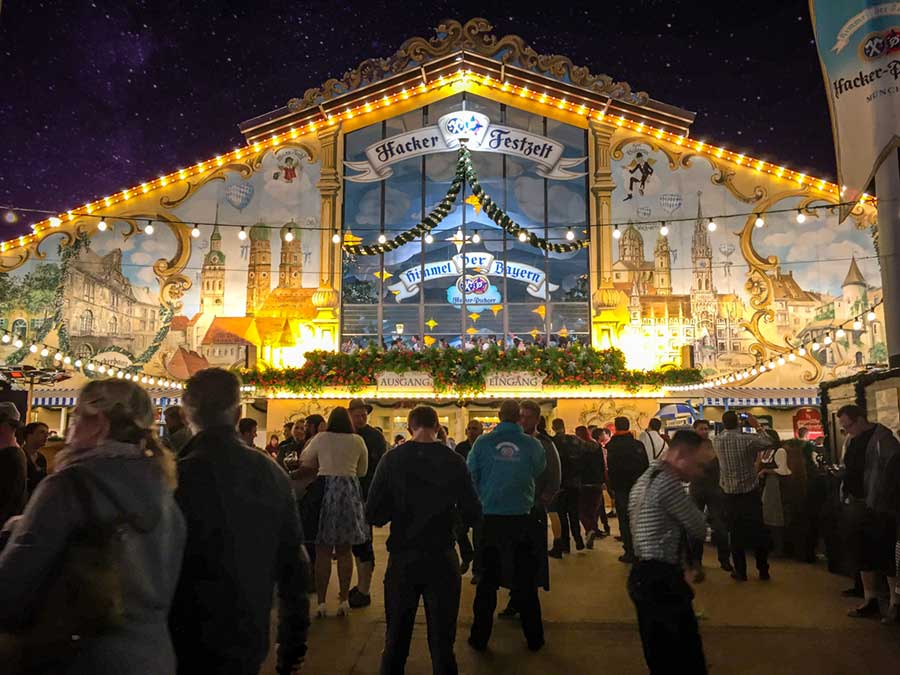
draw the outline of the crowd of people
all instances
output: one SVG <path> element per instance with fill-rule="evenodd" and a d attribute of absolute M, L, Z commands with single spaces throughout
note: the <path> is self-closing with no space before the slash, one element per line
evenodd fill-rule
<path fill-rule="evenodd" d="M 63 448 L 49 465 L 42 453 L 50 430 L 40 421 L 23 426 L 16 405 L 0 402 L 0 614 L 0 658 L 11 673 L 257 673 L 269 650 L 273 600 L 277 600 L 277 672 L 290 674 L 302 668 L 311 617 L 326 619 L 333 566 L 337 571 L 337 617 L 371 604 L 371 585 L 376 561 L 372 527 L 390 526 L 384 580 L 385 637 L 381 673 L 403 673 L 419 604 L 423 600 L 434 673 L 456 674 L 455 646 L 463 576 L 471 570 L 475 592 L 467 644 L 479 653 L 489 647 L 495 618 L 518 618 L 529 651 L 545 646 L 540 590 L 550 590 L 551 558 L 561 558 L 614 534 L 609 523 L 615 517 L 646 660 L 651 672 L 707 672 L 691 586 L 704 580 L 703 551 L 708 534 L 721 567 L 738 583 L 748 581 L 747 552 L 754 554 L 757 579 L 770 580 L 770 555 L 814 559 L 818 541 L 813 483 L 817 456 L 805 433 L 784 442 L 753 417 L 725 411 L 717 435 L 707 419 L 668 434 L 658 418 L 636 435 L 627 417 L 615 417 L 610 428 L 579 426 L 570 435 L 562 418 L 547 423 L 537 402 L 506 400 L 498 409 L 498 423 L 486 432 L 482 421 L 471 419 L 461 442 L 452 442 L 433 408 L 421 404 L 409 411 L 407 429 L 389 448 L 383 431 L 368 423 L 373 408 L 362 399 L 285 424 L 282 437 L 271 435 L 264 447 L 257 446 L 258 421 L 240 417 L 240 382 L 228 371 L 208 368 L 189 379 L 180 406 L 164 410 L 167 434 L 158 440 L 154 407 L 143 389 L 125 380 L 95 380 L 82 389 Z M 898 621 L 897 565 L 900 560 L 900 443 L 889 428 L 869 422 L 857 406 L 844 406 L 837 415 L 846 436 L 840 510 L 847 558 L 858 578 L 862 602 L 849 615 Z M 497 613 L 499 589 L 508 589 L 506 607 Z"/>
<path fill-rule="evenodd" d="M 350 354 L 366 349 L 374 348 L 386 351 L 421 351 L 427 348 L 471 350 L 486 351 L 490 349 L 525 351 L 530 347 L 535 346 L 540 348 L 551 347 L 564 349 L 574 344 L 587 345 L 586 336 L 576 336 L 553 334 L 549 335 L 523 336 L 514 335 L 500 336 L 492 335 L 465 335 L 457 337 L 441 337 L 434 339 L 428 336 L 428 342 L 418 335 L 396 335 L 389 340 L 385 338 L 379 342 L 377 338 L 349 337 L 344 340 L 341 346 L 341 351 Z"/>

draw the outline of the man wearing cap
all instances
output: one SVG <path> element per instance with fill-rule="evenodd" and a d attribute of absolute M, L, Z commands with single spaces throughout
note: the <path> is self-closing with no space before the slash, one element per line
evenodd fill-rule
<path fill-rule="evenodd" d="M 27 460 L 25 454 L 18 444 L 15 435 L 19 426 L 20 416 L 18 409 L 11 401 L 0 402 L 0 529 L 10 517 L 18 515 L 22 512 L 27 498 Z"/>
<path fill-rule="evenodd" d="M 369 487 L 380 460 L 387 450 L 387 445 L 383 434 L 368 424 L 368 416 L 374 408 L 362 399 L 352 399 L 347 407 L 356 433 L 363 437 L 368 453 L 368 469 L 366 475 L 360 479 L 363 503 L 367 499 Z M 349 605 L 354 608 L 364 607 L 371 604 L 370 589 L 375 560 L 371 534 L 371 529 L 369 540 L 363 544 L 352 546 L 353 554 L 356 560 L 357 574 L 357 585 L 350 590 L 348 598 Z"/>

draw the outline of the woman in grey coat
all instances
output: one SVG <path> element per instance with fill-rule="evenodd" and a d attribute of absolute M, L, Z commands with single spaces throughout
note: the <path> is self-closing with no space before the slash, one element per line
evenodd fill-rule
<path fill-rule="evenodd" d="M 38 606 L 41 591 L 51 583 L 71 535 L 90 523 L 109 523 L 126 516 L 130 524 L 124 527 L 118 567 L 121 581 L 122 621 L 117 627 L 84 642 L 64 673 L 114 674 L 175 673 L 175 659 L 167 624 L 167 615 L 179 575 L 185 541 L 185 522 L 174 500 L 174 461 L 153 436 L 154 410 L 146 391 L 129 381 L 110 379 L 88 383 L 80 394 L 66 448 L 57 456 L 56 471 L 41 483 L 21 517 L 10 519 L 5 528 L 6 544 L 0 552 L 0 632 L 26 625 Z M 80 490 L 76 481 L 87 488 Z"/>

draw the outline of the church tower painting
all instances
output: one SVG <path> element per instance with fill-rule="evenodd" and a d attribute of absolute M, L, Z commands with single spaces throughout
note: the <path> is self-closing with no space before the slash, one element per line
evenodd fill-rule
<path fill-rule="evenodd" d="M 691 256 L 692 264 L 691 309 L 692 316 L 701 333 L 701 338 L 710 335 L 715 343 L 715 330 L 717 310 L 717 295 L 713 284 L 712 261 L 712 253 L 707 226 L 702 214 L 701 191 L 697 195 L 698 201 L 697 214 L 692 241 Z"/>
<path fill-rule="evenodd" d="M 225 256 L 221 249 L 221 236 L 218 225 L 215 225 L 209 241 L 209 250 L 204 258 L 200 274 L 200 314 L 214 316 L 223 316 L 224 308 L 225 266 Z"/>
<path fill-rule="evenodd" d="M 254 316 L 263 305 L 269 294 L 271 287 L 271 281 L 270 277 L 272 268 L 270 236 L 270 230 L 266 225 L 260 222 L 253 226 L 249 231 L 250 247 L 248 269 L 246 303 L 246 316 Z"/>
<path fill-rule="evenodd" d="M 671 263 L 671 252 L 668 238 L 660 234 L 657 239 L 654 251 L 654 283 L 657 295 L 664 296 L 668 296 L 672 295 Z"/>
<path fill-rule="evenodd" d="M 297 223 L 292 220 L 280 229 L 281 247 L 278 282 L 278 288 L 302 288 L 302 245 L 300 239 L 301 231 Z"/>

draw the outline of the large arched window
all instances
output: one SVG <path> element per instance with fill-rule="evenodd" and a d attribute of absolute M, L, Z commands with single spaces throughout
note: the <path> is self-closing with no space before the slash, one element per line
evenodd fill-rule
<path fill-rule="evenodd" d="M 27 322 L 23 319 L 15 319 L 12 324 L 11 333 L 21 338 L 25 338 L 27 334 Z"/>
<path fill-rule="evenodd" d="M 108 333 L 111 335 L 116 335 L 118 328 L 118 321 L 116 316 L 114 316 L 109 319 L 108 324 Z"/>
<path fill-rule="evenodd" d="M 90 335 L 93 331 L 93 314 L 91 310 L 85 310 L 81 316 L 80 325 L 81 333 L 85 335 Z"/>

